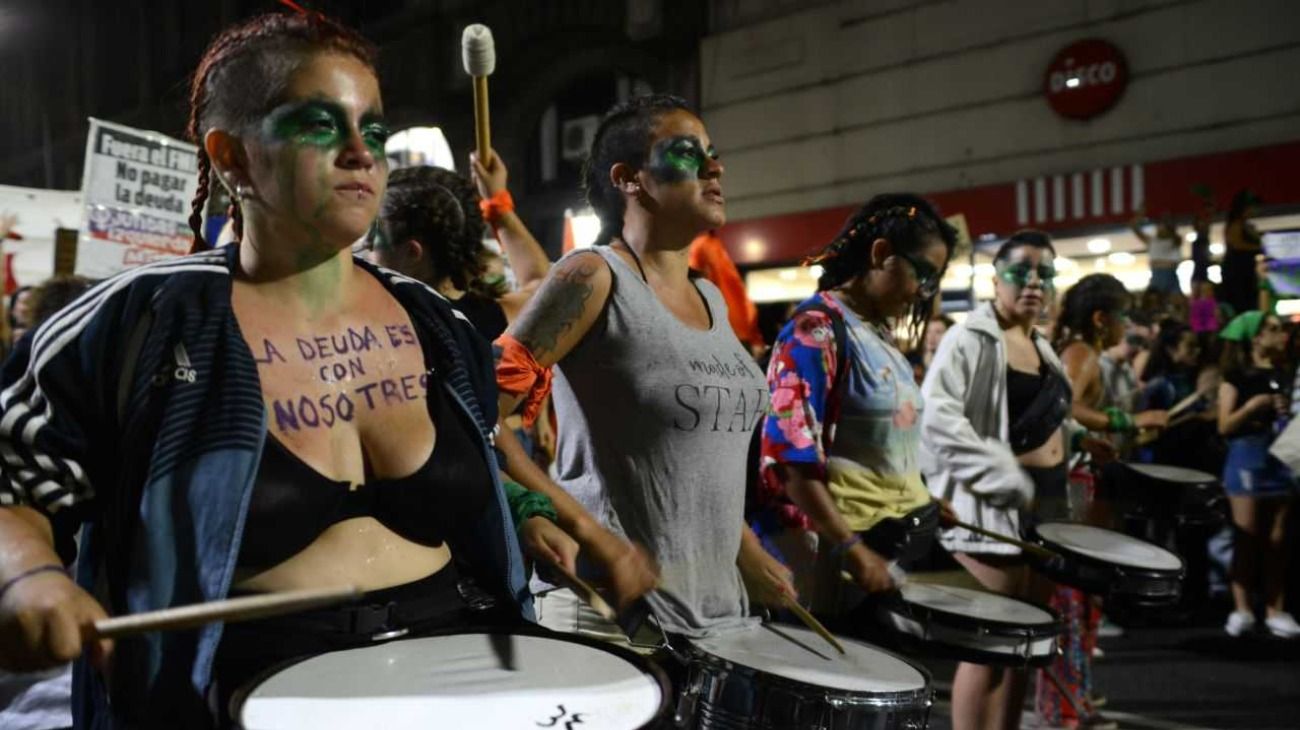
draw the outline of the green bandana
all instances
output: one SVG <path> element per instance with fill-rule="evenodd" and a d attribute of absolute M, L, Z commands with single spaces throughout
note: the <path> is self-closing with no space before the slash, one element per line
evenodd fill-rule
<path fill-rule="evenodd" d="M 1266 314 L 1262 311 L 1252 310 L 1237 316 L 1224 327 L 1219 334 L 1220 339 L 1235 341 L 1244 341 L 1253 339 L 1259 332 Z"/>

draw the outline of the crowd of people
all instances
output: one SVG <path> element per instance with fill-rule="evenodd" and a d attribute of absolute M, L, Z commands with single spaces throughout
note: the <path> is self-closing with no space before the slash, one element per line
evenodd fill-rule
<path fill-rule="evenodd" d="M 793 602 L 812 607 L 837 632 L 877 641 L 876 602 L 942 553 L 971 586 L 1053 608 L 1065 627 L 1061 653 L 1039 673 L 1035 707 L 1050 723 L 1106 728 L 1089 670 L 1103 606 L 1092 594 L 1045 579 L 1007 538 L 1056 520 L 1123 529 L 1127 462 L 1181 466 L 1221 476 L 1231 515 L 1230 634 L 1300 635 L 1285 606 L 1286 532 L 1295 478 L 1268 450 L 1291 412 L 1296 348 L 1258 275 L 1250 195 L 1240 194 L 1230 208 L 1221 288 L 1199 262 L 1188 302 L 1173 274 L 1182 251 L 1176 224 L 1165 220 L 1152 238 L 1152 289 L 1136 298 L 1114 277 L 1096 273 L 1059 292 L 1052 237 L 1034 229 L 1012 233 L 993 254 L 995 296 L 954 322 L 935 304 L 958 234 L 925 198 L 907 193 L 874 195 L 809 262 L 822 268 L 816 294 L 799 304 L 768 349 L 734 285 L 735 271 L 693 243 L 725 225 L 724 166 L 703 122 L 682 99 L 662 94 L 632 98 L 608 112 L 592 139 L 582 186 L 602 225 L 598 243 L 552 263 L 514 210 L 504 160 L 471 156 L 468 176 L 433 168 L 387 169 L 383 107 L 372 46 L 353 31 L 313 12 L 262 15 L 220 33 L 194 75 L 188 136 L 200 147 L 193 255 L 132 270 L 101 283 L 59 278 L 11 297 L 0 425 L 0 667 L 18 673 L 75 663 L 70 721 L 79 727 L 227 727 L 233 696 L 256 676 L 289 659 L 370 645 L 375 637 L 530 623 L 560 592 L 532 587 L 579 573 L 598 583 L 621 613 L 645 609 L 663 635 L 690 640 L 754 630 L 760 604 L 784 621 Z M 354 585 L 365 593 L 359 604 L 110 642 L 92 628 L 103 617 L 321 585 Z M 1032 675 L 1027 669 L 963 660 L 952 683 L 952 723 L 959 728 L 1017 727 Z M 212 248 L 201 234 L 207 196 L 216 184 L 232 194 L 231 243 Z M 664 669 L 679 688 L 689 668 L 668 655 Z M 491 234 L 512 276 L 492 272 Z M 718 286 L 690 266 L 710 261 Z M 1196 223 L 1208 249 L 1208 212 Z"/>

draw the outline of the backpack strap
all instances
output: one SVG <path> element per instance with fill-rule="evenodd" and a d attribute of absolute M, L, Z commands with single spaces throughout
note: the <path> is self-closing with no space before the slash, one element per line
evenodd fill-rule
<path fill-rule="evenodd" d="M 824 313 L 830 320 L 832 327 L 832 334 L 836 349 L 836 358 L 835 371 L 827 397 L 827 403 L 839 403 L 847 375 L 848 365 L 848 343 L 847 326 L 842 315 L 819 297 L 815 301 L 799 309 L 795 314 L 812 311 Z M 831 446 L 829 435 L 823 435 L 823 448 L 828 454 Z M 823 434 L 828 434 L 832 431 L 823 424 Z"/>

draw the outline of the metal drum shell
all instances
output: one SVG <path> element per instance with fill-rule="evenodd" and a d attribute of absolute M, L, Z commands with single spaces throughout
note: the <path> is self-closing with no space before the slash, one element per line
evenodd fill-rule
<path fill-rule="evenodd" d="M 902 645 L 936 657 L 981 664 L 1015 667 L 1039 667 L 1049 665 L 1059 650 L 1053 640 L 1051 650 L 1031 654 L 1034 643 L 1061 635 L 1064 631 L 1064 626 L 1057 613 L 1045 605 L 1019 598 L 1012 599 L 1035 607 L 1053 617 L 1051 623 L 1031 625 L 983 619 L 909 602 L 897 591 L 880 600 L 876 613 L 887 625 L 898 627 L 892 616 L 899 616 L 921 624 L 926 630 L 926 636 L 921 638 L 900 629 L 898 640 Z M 969 632 L 976 637 L 984 636 L 1025 640 L 1026 652 L 1022 654 L 979 649 L 966 645 L 957 645 L 931 637 L 930 627 L 935 625 L 952 632 Z"/>
<path fill-rule="evenodd" d="M 919 690 L 882 693 L 870 693 L 831 689 L 782 677 L 727 660 L 692 647 L 688 649 L 689 667 L 678 710 L 678 726 L 708 730 L 922 730 L 926 728 L 933 699 L 932 676 L 922 665 L 874 646 L 876 650 L 905 662 L 922 674 L 926 684 Z"/>

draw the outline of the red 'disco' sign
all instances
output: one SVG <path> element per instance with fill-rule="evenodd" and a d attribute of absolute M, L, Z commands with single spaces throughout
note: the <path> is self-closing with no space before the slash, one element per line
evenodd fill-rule
<path fill-rule="evenodd" d="M 1044 94 L 1054 111 L 1064 117 L 1074 119 L 1087 119 L 1105 112 L 1117 102 L 1127 85 L 1128 73 L 1124 55 L 1117 47 L 1101 39 L 1085 39 L 1067 46 L 1056 55 L 1046 71 L 1044 82 Z"/>

